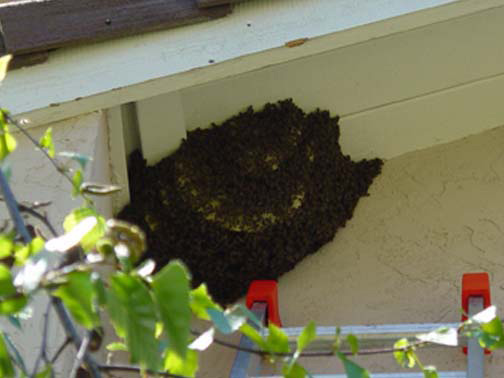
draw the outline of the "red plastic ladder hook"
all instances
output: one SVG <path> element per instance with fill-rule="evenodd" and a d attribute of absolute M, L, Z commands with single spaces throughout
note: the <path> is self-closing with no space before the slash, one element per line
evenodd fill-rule
<path fill-rule="evenodd" d="M 272 280 L 255 280 L 250 284 L 246 299 L 246 306 L 250 309 L 255 302 L 262 302 L 267 304 L 267 317 L 268 321 L 277 326 L 280 327 L 282 326 L 279 313 L 277 281 Z"/>
<path fill-rule="evenodd" d="M 488 273 L 467 273 L 463 275 L 462 282 L 462 307 L 465 313 L 462 316 L 462 321 L 468 320 L 466 315 L 469 310 L 469 297 L 482 297 L 483 299 L 484 308 L 491 306 L 490 286 Z M 464 353 L 467 353 L 467 347 L 464 348 Z M 485 350 L 486 355 L 491 351 Z"/>

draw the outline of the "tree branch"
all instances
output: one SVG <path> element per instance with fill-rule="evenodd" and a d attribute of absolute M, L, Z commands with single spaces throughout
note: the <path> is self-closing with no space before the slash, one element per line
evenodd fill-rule
<path fill-rule="evenodd" d="M 76 330 L 74 325 L 65 308 L 63 304 L 59 298 L 51 297 L 51 300 L 53 304 L 57 314 L 66 332 L 68 337 L 70 337 L 74 345 L 78 348 L 80 348 L 82 341 Z M 100 378 L 101 376 L 100 372 L 98 368 L 98 363 L 86 352 L 83 357 L 84 361 L 88 367 L 93 377 Z"/>
<path fill-rule="evenodd" d="M 229 342 L 215 338 L 214 337 L 213 342 L 224 347 L 257 355 L 264 357 L 265 356 L 290 357 L 294 356 L 294 353 L 272 353 L 258 349 L 245 347 Z M 421 340 L 416 342 L 410 343 L 408 347 L 396 348 L 379 348 L 363 350 L 360 350 L 355 354 L 350 351 L 340 352 L 342 354 L 346 356 L 363 355 L 371 355 L 388 354 L 399 351 L 405 351 L 413 347 L 420 347 L 429 343 Z M 331 351 L 312 351 L 302 352 L 298 357 L 330 357 L 335 355 L 335 351 L 329 350 Z M 202 332 L 191 330 L 191 334 L 198 336 L 202 334 Z"/>
<path fill-rule="evenodd" d="M 46 216 L 42 214 L 35 210 L 36 207 L 29 207 L 19 203 L 17 205 L 20 211 L 23 212 L 27 213 L 37 219 L 41 221 L 49 230 L 53 236 L 53 237 L 57 237 L 58 235 L 54 227 Z"/>
<path fill-rule="evenodd" d="M 49 299 L 48 302 L 46 309 L 44 313 L 44 321 L 42 339 L 41 349 L 34 366 L 32 376 L 35 376 L 38 370 L 39 365 L 42 358 L 47 364 L 48 360 L 46 347 L 47 349 L 48 324 L 49 326 L 49 312 L 51 307 L 51 302 Z"/>
<path fill-rule="evenodd" d="M 7 180 L 3 171 L 0 168 L 0 190 L 2 191 L 10 216 L 14 223 L 16 229 L 23 239 L 25 243 L 29 243 L 31 240 L 30 236 L 19 211 L 18 204 L 11 190 Z"/>
<path fill-rule="evenodd" d="M 71 342 L 72 341 L 70 337 L 67 337 L 63 343 L 60 346 L 52 358 L 51 357 L 50 363 L 53 364 L 55 363 L 61 354 L 65 349 Z"/>
<path fill-rule="evenodd" d="M 72 178 L 66 174 L 65 170 L 51 157 L 45 149 L 40 146 L 39 142 L 34 139 L 25 129 L 19 122 L 11 117 L 6 113 L 4 113 L 4 117 L 9 124 L 13 125 L 33 143 L 42 152 L 55 168 L 56 170 L 64 176 L 71 185 L 73 185 Z"/>

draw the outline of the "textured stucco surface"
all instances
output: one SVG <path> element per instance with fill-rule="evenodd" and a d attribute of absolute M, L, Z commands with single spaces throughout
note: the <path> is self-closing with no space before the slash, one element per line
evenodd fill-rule
<path fill-rule="evenodd" d="M 462 273 L 489 271 L 493 300 L 503 316 L 504 294 L 504 127 L 493 130 L 452 143 L 404 155 L 386 162 L 382 174 L 371 187 L 370 196 L 361 200 L 351 221 L 318 253 L 307 258 L 279 280 L 280 312 L 284 326 L 302 325 L 313 319 L 319 325 L 335 325 L 420 322 L 451 322 L 460 320 L 460 294 Z M 202 358 L 200 377 L 226 377 L 235 353 L 214 345 Z M 440 369 L 465 369 L 464 356 L 457 350 L 444 353 L 423 353 L 425 362 L 437 364 Z M 487 358 L 486 377 L 504 377 L 504 352 L 499 352 Z M 391 356 L 379 359 L 359 359 L 373 372 L 385 371 L 395 366 Z M 316 372 L 326 372 L 332 361 L 325 359 L 306 363 Z M 341 369 L 335 362 L 333 366 L 336 370 Z"/>

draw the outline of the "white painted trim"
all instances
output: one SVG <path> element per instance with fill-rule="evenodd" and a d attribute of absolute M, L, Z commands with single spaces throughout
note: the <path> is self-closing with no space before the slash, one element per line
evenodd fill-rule
<path fill-rule="evenodd" d="M 108 163 L 110 160 L 110 145 L 109 147 L 110 138 L 109 131 L 107 127 L 107 121 L 106 116 L 103 112 L 99 112 L 100 122 L 95 139 L 92 144 L 94 148 L 91 155 L 93 159 L 92 164 L 90 164 L 89 181 L 107 184 L 110 183 L 111 177 L 111 167 Z M 107 196 L 94 196 L 93 199 L 95 206 L 100 213 L 107 218 L 111 217 L 113 210 L 112 199 Z"/>
<path fill-rule="evenodd" d="M 186 136 L 186 129 L 184 113 L 180 96 L 180 92 L 173 92 L 158 96 L 137 102 L 137 111 L 138 125 L 143 156 L 149 165 L 153 165 L 163 158 L 175 151 Z"/>
<path fill-rule="evenodd" d="M 108 133 L 108 144 L 110 163 L 110 176 L 112 183 L 121 186 L 121 191 L 113 195 L 112 200 L 112 211 L 115 215 L 124 206 L 129 203 L 130 199 L 129 185 L 127 167 L 127 155 L 125 150 L 124 129 L 123 106 L 118 106 L 108 109 L 106 113 L 107 117 Z"/>
<path fill-rule="evenodd" d="M 8 76 L 1 89 L 2 106 L 10 109 L 15 114 L 27 116 L 36 124 L 45 123 L 75 115 L 169 92 L 327 51 L 469 15 L 481 11 L 504 6 L 504 0 L 433 0 L 415 1 L 393 0 L 316 0 L 308 1 L 286 0 L 256 0 L 237 5 L 233 14 L 229 17 L 211 22 L 86 46 L 52 52 L 48 63 L 13 72 Z M 306 43 L 295 48 L 284 47 L 285 43 L 299 38 L 311 38 Z M 209 59 L 214 59 L 217 64 L 209 64 Z"/>
<path fill-rule="evenodd" d="M 341 119 L 341 143 L 344 153 L 350 154 L 354 159 L 379 157 L 389 159 L 410 152 L 453 141 L 504 125 L 504 112 L 502 104 L 502 93 L 504 93 L 504 73 L 500 76 L 482 80 L 420 97 L 351 115 Z"/>
<path fill-rule="evenodd" d="M 495 36 L 504 35 L 504 7 L 495 10 L 483 12 L 462 18 L 362 43 L 246 73 L 181 90 L 182 101 L 184 105 L 188 130 L 222 121 L 251 105 L 258 108 L 266 103 L 292 97 L 296 103 L 306 111 L 311 111 L 318 107 L 345 116 L 434 93 L 504 73 L 504 50 L 501 40 Z"/>

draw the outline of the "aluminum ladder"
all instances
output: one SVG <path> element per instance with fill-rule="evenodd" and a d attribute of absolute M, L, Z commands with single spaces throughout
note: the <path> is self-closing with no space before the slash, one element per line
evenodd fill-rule
<path fill-rule="evenodd" d="M 442 327 L 457 328 L 460 323 L 410 323 L 406 324 L 345 326 L 339 328 L 342 341 L 346 340 L 345 335 L 354 334 L 359 340 L 360 349 L 389 348 L 393 346 L 395 341 L 404 338 L 415 341 L 415 334 L 428 333 Z M 254 281 L 250 286 L 247 296 L 247 306 L 257 317 L 264 324 L 271 322 L 281 327 L 281 323 L 279 315 L 277 287 L 275 281 Z M 489 279 L 487 273 L 468 273 L 463 275 L 462 284 L 462 309 L 470 316 L 474 315 L 491 305 L 490 298 Z M 482 350 L 477 339 L 469 339 L 460 341 L 467 356 L 467 367 L 465 371 L 442 371 L 438 372 L 440 378 L 484 378 L 484 355 L 490 352 Z M 239 351 L 236 356 L 231 369 L 230 378 L 280 378 L 279 373 L 269 369 L 264 369 L 260 356 L 246 352 Z M 324 351 L 331 350 L 338 327 L 317 327 L 317 338 L 306 351 Z M 400 373 L 371 373 L 371 378 L 423 378 L 423 372 L 402 372 Z M 282 328 L 288 336 L 291 349 L 295 349 L 296 340 L 302 331 L 302 327 Z M 312 374 L 312 378 L 346 378 L 346 374 Z M 252 341 L 245 336 L 241 337 L 240 346 L 246 348 L 256 348 Z M 343 342 L 340 350 L 349 350 L 347 345 Z M 437 348 L 450 348 L 437 345 L 431 345 Z M 463 316 L 462 321 L 467 318 Z"/>

